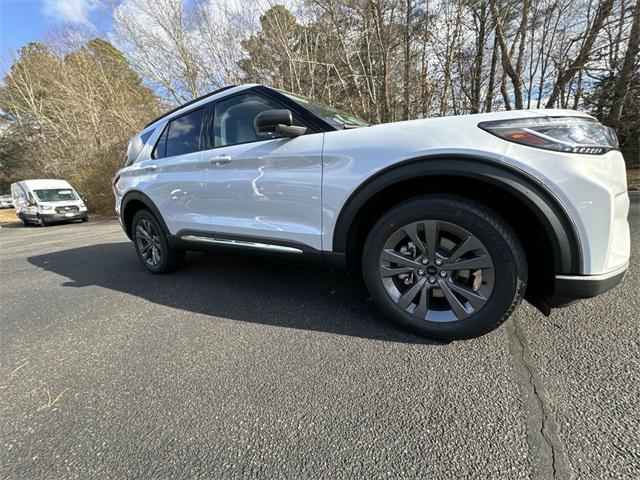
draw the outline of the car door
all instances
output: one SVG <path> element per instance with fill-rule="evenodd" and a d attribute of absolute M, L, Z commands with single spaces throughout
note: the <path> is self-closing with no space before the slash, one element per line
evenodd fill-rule
<path fill-rule="evenodd" d="M 171 119 L 166 125 L 151 154 L 151 158 L 137 163 L 140 189 L 149 196 L 159 210 L 171 233 L 176 234 L 185 230 L 208 228 L 209 218 L 209 204 L 203 193 L 202 183 L 206 165 L 202 158 L 202 129 L 207 107 L 201 107 Z"/>
<path fill-rule="evenodd" d="M 213 117 L 209 128 L 212 147 L 203 153 L 207 166 L 204 176 L 204 191 L 209 203 L 210 214 L 209 231 L 216 234 L 236 238 L 259 239 L 266 244 L 295 243 L 314 249 L 321 250 L 321 202 L 322 150 L 323 134 L 310 132 L 294 138 L 273 138 L 256 133 L 253 124 L 256 115 L 265 110 L 285 108 L 277 102 L 250 90 L 218 101 L 212 107 Z"/>

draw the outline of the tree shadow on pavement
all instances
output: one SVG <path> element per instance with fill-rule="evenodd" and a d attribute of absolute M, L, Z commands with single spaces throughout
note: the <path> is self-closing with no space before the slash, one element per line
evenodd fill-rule
<path fill-rule="evenodd" d="M 157 304 L 192 312 L 248 322 L 396 342 L 440 345 L 448 342 L 422 338 L 400 330 L 384 318 L 370 298 L 362 281 L 356 274 L 337 274 L 321 269 L 262 260 L 257 258 L 220 256 L 200 253 L 190 253 L 183 269 L 169 275 L 152 275 L 141 265 L 130 242 L 93 245 L 29 257 L 28 261 L 35 266 L 68 278 L 61 286 L 77 288 L 97 286 L 136 296 Z"/>

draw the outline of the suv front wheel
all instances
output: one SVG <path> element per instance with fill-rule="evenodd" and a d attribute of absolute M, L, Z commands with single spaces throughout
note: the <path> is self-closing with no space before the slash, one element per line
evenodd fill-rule
<path fill-rule="evenodd" d="M 132 236 L 137 254 L 140 260 L 143 264 L 150 272 L 158 274 L 167 273 L 178 269 L 184 261 L 185 257 L 185 251 L 171 248 L 164 231 L 155 217 L 149 210 L 143 209 L 135 213 L 132 224 Z"/>
<path fill-rule="evenodd" d="M 520 302 L 526 288 L 527 274 L 526 258 L 521 243 L 510 227 L 495 213 L 470 199 L 446 195 L 429 195 L 404 202 L 389 210 L 372 228 L 365 244 L 362 261 L 364 278 L 369 291 L 377 305 L 401 327 L 429 337 L 452 339 L 462 339 L 480 336 L 494 329 L 507 320 Z"/>

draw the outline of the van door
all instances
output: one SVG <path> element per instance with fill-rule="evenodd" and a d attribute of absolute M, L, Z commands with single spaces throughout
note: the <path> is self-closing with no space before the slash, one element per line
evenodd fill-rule
<path fill-rule="evenodd" d="M 24 188 L 22 184 L 16 183 L 11 186 L 11 190 L 12 196 L 14 203 L 14 208 L 18 217 L 21 218 L 26 217 L 28 206 L 27 196 Z"/>
<path fill-rule="evenodd" d="M 24 217 L 30 220 L 37 220 L 37 207 L 35 195 L 33 193 L 29 188 L 24 195 L 25 198 L 23 212 Z"/>

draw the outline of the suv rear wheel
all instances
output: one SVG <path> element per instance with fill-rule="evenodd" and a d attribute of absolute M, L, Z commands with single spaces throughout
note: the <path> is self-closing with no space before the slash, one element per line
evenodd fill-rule
<path fill-rule="evenodd" d="M 494 329 L 507 320 L 521 300 L 526 287 L 527 275 L 526 258 L 521 244 L 514 232 L 498 215 L 478 203 L 463 197 L 444 195 L 429 195 L 404 202 L 391 209 L 377 222 L 370 232 L 365 245 L 362 262 L 365 282 L 375 302 L 400 326 L 420 334 L 436 338 L 461 339 L 480 336 Z"/>
<path fill-rule="evenodd" d="M 168 273 L 177 269 L 183 264 L 185 257 L 185 251 L 170 248 L 168 240 L 161 226 L 153 214 L 149 210 L 143 209 L 135 213 L 132 224 L 132 236 L 137 254 L 140 260 L 149 271 L 157 274 Z"/>

